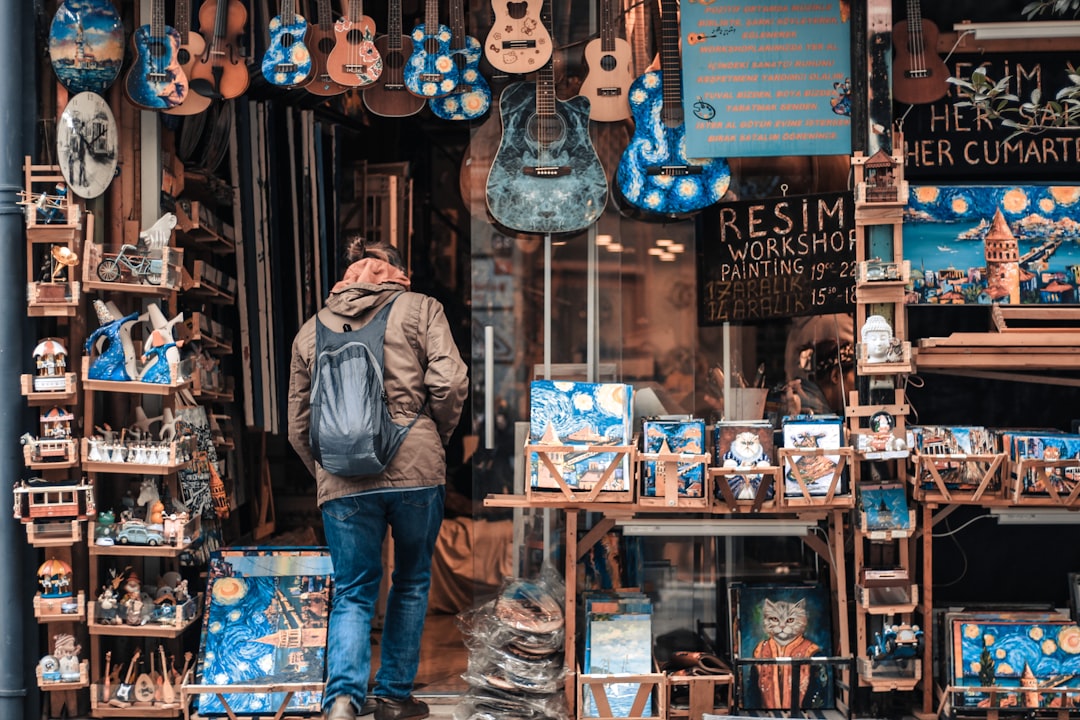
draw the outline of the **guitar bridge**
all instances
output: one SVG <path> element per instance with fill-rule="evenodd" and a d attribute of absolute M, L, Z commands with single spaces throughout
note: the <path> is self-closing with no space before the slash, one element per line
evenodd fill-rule
<path fill-rule="evenodd" d="M 434 73 L 436 74 L 428 73 L 423 73 L 419 75 L 419 81 L 424 82 L 440 83 L 443 79 L 443 74 Z"/>
<path fill-rule="evenodd" d="M 505 40 L 501 43 L 504 50 L 515 49 L 534 49 L 536 46 L 536 41 L 529 39 L 517 39 L 513 40 Z"/>
<path fill-rule="evenodd" d="M 281 63 L 274 66 L 275 72 L 282 73 L 295 73 L 297 69 L 297 65 L 294 63 Z"/>
<path fill-rule="evenodd" d="M 703 172 L 703 168 L 699 166 L 673 165 L 666 165 L 664 166 L 649 166 L 646 170 L 646 174 L 652 176 L 662 175 L 669 176 L 683 176 L 700 174 Z"/>
<path fill-rule="evenodd" d="M 147 80 L 152 83 L 162 83 L 168 81 L 168 77 L 167 74 L 158 72 L 148 72 L 146 76 Z"/>
<path fill-rule="evenodd" d="M 532 177 L 562 177 L 571 174 L 571 169 L 566 166 L 543 166 L 531 167 L 527 166 L 522 169 L 523 174 Z"/>
<path fill-rule="evenodd" d="M 400 83 L 385 83 L 382 88 L 387 91 L 401 91 L 406 89 L 404 84 Z"/>
<path fill-rule="evenodd" d="M 619 87 L 605 87 L 601 88 L 598 88 L 596 94 L 601 97 L 617 97 L 621 95 L 622 89 Z"/>

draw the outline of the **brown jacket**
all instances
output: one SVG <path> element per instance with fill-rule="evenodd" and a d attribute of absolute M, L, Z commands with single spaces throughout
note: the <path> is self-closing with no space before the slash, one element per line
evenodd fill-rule
<path fill-rule="evenodd" d="M 290 442 L 317 481 L 317 504 L 372 489 L 435 486 L 445 483 L 446 466 L 444 448 L 460 419 L 468 388 L 467 368 L 455 344 L 441 303 L 426 295 L 404 291 L 389 312 L 384 344 L 384 383 L 391 415 L 398 424 L 407 424 L 423 410 L 385 471 L 378 475 L 345 478 L 331 474 L 316 463 L 309 445 L 310 419 L 310 395 L 315 349 L 315 317 L 310 318 L 301 328 L 293 342 L 288 407 Z M 399 283 L 357 283 L 337 285 L 320 316 L 329 329 L 340 332 L 346 322 L 356 329 L 367 323 L 381 306 L 404 289 Z"/>

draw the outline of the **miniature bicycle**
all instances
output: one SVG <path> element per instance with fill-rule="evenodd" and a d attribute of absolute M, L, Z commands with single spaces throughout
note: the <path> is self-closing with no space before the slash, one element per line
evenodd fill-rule
<path fill-rule="evenodd" d="M 139 253 L 136 245 L 124 244 L 115 258 L 104 258 L 97 267 L 97 275 L 102 281 L 113 282 L 118 280 L 123 269 L 127 270 L 141 282 L 147 282 L 154 285 L 160 285 L 164 268 L 164 260 Z"/>

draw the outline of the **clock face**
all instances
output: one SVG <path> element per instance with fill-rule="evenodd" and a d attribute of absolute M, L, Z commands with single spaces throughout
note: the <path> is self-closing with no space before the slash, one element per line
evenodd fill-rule
<path fill-rule="evenodd" d="M 65 108 L 59 121 L 57 135 L 57 154 L 61 170 L 69 188 L 80 197 L 91 199 L 101 195 L 112 181 L 117 167 L 117 127 L 111 111 L 101 96 L 91 92 L 83 92 L 74 96 Z"/>

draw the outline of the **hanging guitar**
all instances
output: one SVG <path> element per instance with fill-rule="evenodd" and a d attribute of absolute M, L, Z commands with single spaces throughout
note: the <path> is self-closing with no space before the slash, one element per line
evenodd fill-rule
<path fill-rule="evenodd" d="M 335 23 L 335 44 L 328 59 L 329 75 L 338 83 L 351 87 L 360 87 L 372 84 L 379 78 L 383 69 L 383 61 L 374 44 L 375 25 L 371 18 L 363 14 L 362 0 L 347 0 L 348 13 Z"/>
<path fill-rule="evenodd" d="M 342 94 L 348 90 L 348 86 L 336 82 L 330 75 L 328 69 L 328 58 L 334 46 L 336 36 L 330 0 L 317 0 L 316 22 L 309 27 L 308 43 L 312 58 L 313 67 L 310 83 L 303 88 L 316 96 L 332 96 Z"/>
<path fill-rule="evenodd" d="M 180 38 L 180 43 L 177 53 L 177 61 L 190 81 L 192 69 L 196 61 L 205 51 L 205 41 L 199 33 L 191 31 L 191 9 L 190 0 L 176 0 L 174 26 Z M 206 110 L 211 105 L 211 99 L 191 90 L 190 86 L 180 105 L 162 111 L 167 114 L 184 116 L 197 114 Z"/>
<path fill-rule="evenodd" d="M 921 18 L 920 0 L 906 0 L 907 13 L 906 20 L 896 23 L 893 30 L 893 40 L 895 51 L 893 66 L 893 96 L 897 101 L 911 105 L 931 103 L 944 97 L 947 93 L 949 72 L 942 58 L 937 54 L 936 49 L 939 31 L 935 24 Z"/>
<path fill-rule="evenodd" d="M 635 127 L 630 143 L 621 156 L 616 175 L 617 193 L 625 203 L 637 209 L 661 216 L 686 216 L 717 202 L 727 191 L 730 181 L 730 170 L 725 159 L 688 159 L 685 153 L 685 127 L 683 119 L 677 0 L 661 0 L 662 17 L 661 70 L 646 72 L 633 82 L 629 96 Z"/>
<path fill-rule="evenodd" d="M 194 63 L 189 81 L 193 90 L 204 96 L 216 99 L 231 99 L 243 94 L 246 90 L 250 81 L 248 70 L 240 51 L 240 41 L 247 18 L 247 11 L 241 0 L 204 0 L 199 11 L 200 30 L 204 32 L 205 48 L 203 55 Z M 208 29 L 212 29 L 212 33 L 207 37 Z"/>
<path fill-rule="evenodd" d="M 634 79 L 632 72 L 630 43 L 616 35 L 616 14 L 613 0 L 600 0 L 600 37 L 589 42 L 584 51 L 588 72 L 579 92 L 590 100 L 590 118 L 595 121 L 614 122 L 630 118 L 629 89 Z"/>
<path fill-rule="evenodd" d="M 57 8 L 50 25 L 48 44 L 51 64 L 59 82 L 73 95 L 87 91 L 102 94 L 110 87 L 119 75 L 124 59 L 124 29 L 122 20 L 110 0 L 65 0 Z"/>
<path fill-rule="evenodd" d="M 312 59 L 304 40 L 308 27 L 307 19 L 297 13 L 295 0 L 281 0 L 279 15 L 272 18 L 269 24 L 270 41 L 263 57 L 261 69 L 264 78 L 275 86 L 289 88 L 305 84 L 310 78 L 312 71 Z"/>
<path fill-rule="evenodd" d="M 375 41 L 376 50 L 383 59 L 383 71 L 377 81 L 363 88 L 363 101 L 368 110 L 377 115 L 387 117 L 400 117 L 412 115 L 420 111 L 425 106 L 425 99 L 410 92 L 406 87 L 404 79 L 406 60 L 413 52 L 413 38 L 402 33 L 402 11 L 401 0 L 389 0 L 387 34 L 379 36 Z"/>
<path fill-rule="evenodd" d="M 127 74 L 124 87 L 128 99 L 138 107 L 148 110 L 162 110 L 179 106 L 188 92 L 188 79 L 178 60 L 180 37 L 175 29 L 165 24 L 164 0 L 151 0 L 151 22 L 136 29 L 132 37 L 134 52 L 134 61 Z"/>
<path fill-rule="evenodd" d="M 458 68 L 450 53 L 450 43 L 451 33 L 449 28 L 439 23 L 438 16 L 438 0 L 425 0 L 425 22 L 415 27 L 412 33 L 413 51 L 405 69 L 405 83 L 409 91 L 419 96 L 427 98 L 445 95 L 456 87 L 458 80 Z"/>
<path fill-rule="evenodd" d="M 567 233 L 585 229 L 599 218 L 606 204 L 608 187 L 605 174 L 589 136 L 588 99 L 578 96 L 564 102 L 556 99 L 553 62 L 549 60 L 537 73 L 536 83 L 515 82 L 503 91 L 500 100 L 503 136 L 487 179 L 486 191 L 488 208 L 496 221 L 509 228 L 530 233 Z M 548 21 L 548 4 L 545 0 L 542 19 Z"/>
<path fill-rule="evenodd" d="M 484 51 L 489 63 L 495 68 L 504 72 L 520 74 L 532 72 L 546 64 L 552 58 L 553 46 L 550 32 L 540 18 L 540 12 L 545 0 L 492 0 L 492 6 L 495 16 L 490 30 L 485 40 Z"/>
<path fill-rule="evenodd" d="M 456 87 L 447 95 L 431 98 L 427 103 L 436 116 L 446 120 L 471 120 L 479 118 L 490 109 L 492 95 L 490 87 L 480 71 L 479 64 L 482 54 L 482 49 L 478 40 L 466 34 L 465 21 L 462 0 L 450 0 L 450 25 L 451 39 L 450 50 L 458 69 L 459 78 Z"/>

